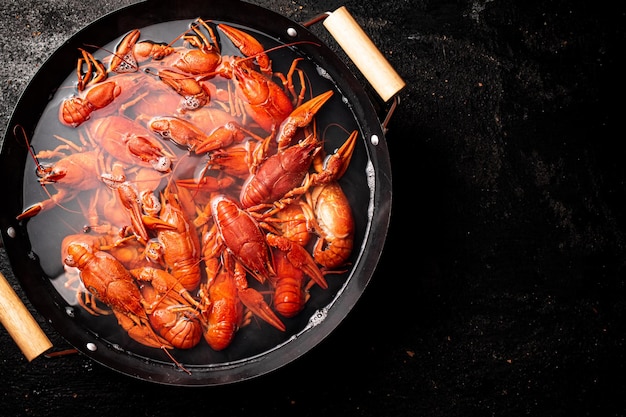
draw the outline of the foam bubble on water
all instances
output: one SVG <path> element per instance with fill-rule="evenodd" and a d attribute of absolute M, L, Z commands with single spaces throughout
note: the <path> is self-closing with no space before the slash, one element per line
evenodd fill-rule
<path fill-rule="evenodd" d="M 368 187 L 370 191 L 370 196 L 368 208 L 368 219 L 370 222 L 373 217 L 374 205 L 375 183 L 375 170 L 371 160 L 368 160 L 365 171 L 366 171 L 366 175 Z"/>
<path fill-rule="evenodd" d="M 326 318 L 328 314 L 328 307 L 324 307 L 324 308 L 318 310 L 314 312 L 314 313 L 310 318 L 308 323 L 307 328 L 311 328 L 316 326 L 323 322 Z"/>
<path fill-rule="evenodd" d="M 331 77 L 327 70 L 319 66 L 316 66 L 316 70 L 318 74 L 319 75 L 324 78 L 331 80 Z"/>

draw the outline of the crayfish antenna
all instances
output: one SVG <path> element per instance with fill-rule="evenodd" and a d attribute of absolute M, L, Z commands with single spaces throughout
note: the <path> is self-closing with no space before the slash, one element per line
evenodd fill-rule
<path fill-rule="evenodd" d="M 193 374 L 188 369 L 184 367 L 182 363 L 175 359 L 172 354 L 168 351 L 167 347 L 163 346 L 161 346 L 161 348 L 175 365 L 180 369 L 189 375 Z"/>

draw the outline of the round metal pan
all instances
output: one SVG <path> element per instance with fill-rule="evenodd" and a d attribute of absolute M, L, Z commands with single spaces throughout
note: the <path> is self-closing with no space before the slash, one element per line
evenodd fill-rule
<path fill-rule="evenodd" d="M 0 210 L 0 228 L 4 245 L 14 272 L 32 304 L 70 344 L 95 361 L 124 374 L 144 380 L 170 385 L 205 386 L 231 383 L 259 376 L 282 367 L 309 351 L 333 331 L 352 309 L 371 279 L 386 239 L 392 200 L 391 172 L 388 152 L 378 115 L 363 87 L 340 59 L 306 28 L 265 8 L 238 1 L 188 1 L 182 2 L 147 1 L 118 10 L 86 26 L 53 53 L 30 82 L 16 106 L 5 135 L 0 157 L 0 169 L 8 180 L 2 183 L 2 194 L 8 197 Z M 335 91 L 328 110 L 319 114 L 320 124 L 337 122 L 348 132 L 358 129 L 359 139 L 348 170 L 340 181 L 352 207 L 355 219 L 355 242 L 347 273 L 328 277 L 328 290 L 313 289 L 310 302 L 297 317 L 284 320 L 288 330 L 281 332 L 258 320 L 239 330 L 231 346 L 219 353 L 207 347 L 188 351 L 176 350 L 170 353 L 191 373 L 182 371 L 160 349 L 148 348 L 133 341 L 119 327 L 113 317 L 92 316 L 78 306 L 64 291 L 58 281 L 63 269 L 60 256 L 60 238 L 71 230 L 59 227 L 53 209 L 21 222 L 15 219 L 32 201 L 31 190 L 41 188 L 36 180 L 32 158 L 20 135 L 14 135 L 15 126 L 21 126 L 35 149 L 40 145 L 36 140 L 42 129 L 47 130 L 60 123 L 51 116 L 51 101 L 60 94 L 74 74 L 79 47 L 94 51 L 93 45 L 111 49 L 130 30 L 141 29 L 142 38 L 163 41 L 171 34 L 160 33 L 163 23 L 174 32 L 197 17 L 251 30 L 268 47 L 290 43 L 290 48 L 278 48 L 276 54 L 288 52 L 305 58 L 300 66 L 308 75 L 312 95 L 331 89 Z M 325 149 L 331 153 L 348 136 L 344 133 L 326 136 Z"/>

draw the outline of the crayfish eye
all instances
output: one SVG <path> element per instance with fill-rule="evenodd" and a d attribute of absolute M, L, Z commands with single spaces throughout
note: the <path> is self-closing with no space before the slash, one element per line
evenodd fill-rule
<path fill-rule="evenodd" d="M 164 140 L 173 140 L 172 137 L 171 132 L 168 130 L 160 130 L 155 132 L 160 135 Z"/>
<path fill-rule="evenodd" d="M 157 262 L 161 259 L 162 253 L 162 246 L 156 239 L 151 239 L 147 244 L 144 253 L 145 256 L 148 261 Z"/>
<path fill-rule="evenodd" d="M 48 166 L 40 165 L 38 165 L 36 170 L 36 174 L 38 178 L 44 178 L 51 174 L 53 172 L 52 167 Z"/>
<path fill-rule="evenodd" d="M 64 260 L 64 262 L 67 266 L 74 267 L 76 266 L 75 260 L 73 256 L 71 255 L 67 255 Z"/>
<path fill-rule="evenodd" d="M 171 159 L 165 156 L 162 156 L 152 163 L 152 167 L 156 170 L 160 172 L 169 172 L 171 165 Z"/>
<path fill-rule="evenodd" d="M 66 176 L 67 172 L 65 169 L 53 169 L 51 168 L 46 170 L 46 172 L 44 176 L 39 178 L 41 181 L 54 182 L 56 182 L 62 179 Z"/>

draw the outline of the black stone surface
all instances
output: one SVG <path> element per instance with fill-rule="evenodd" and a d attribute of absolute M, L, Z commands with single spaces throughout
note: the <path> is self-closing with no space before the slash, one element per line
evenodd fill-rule
<path fill-rule="evenodd" d="M 329 415 L 376 416 L 625 416 L 626 304 L 626 177 L 623 146 L 625 8 L 617 2 L 609 5 L 588 1 L 439 0 L 369 1 L 252 1 L 301 23 L 345 4 L 407 83 L 386 137 L 393 168 L 393 214 L 385 250 L 369 287 L 348 317 L 326 340 L 298 360 L 269 375 L 229 386 L 198 388 L 161 386 L 127 377 L 99 365 L 81 355 L 27 362 L 4 329 L 0 333 L 0 414 L 10 416 L 84 415 L 211 416 Z M 0 131 L 4 131 L 17 99 L 44 60 L 72 34 L 101 15 L 134 2 L 129 0 L 87 1 L 65 0 L 0 1 L 0 83 Z M 69 346 L 36 311 L 31 310 L 58 350 Z M 2 253 L 2 271 L 32 309 Z"/>

